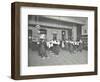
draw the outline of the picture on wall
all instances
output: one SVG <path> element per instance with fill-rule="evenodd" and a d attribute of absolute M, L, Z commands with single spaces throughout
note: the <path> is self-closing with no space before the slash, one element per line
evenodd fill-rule
<path fill-rule="evenodd" d="M 68 5 L 54 4 L 33 3 L 19 2 L 15 2 L 11 4 L 11 32 L 11 78 L 16 80 L 27 79 L 49 78 L 60 77 L 78 76 L 91 75 L 97 75 L 97 24 L 97 7 L 87 6 Z"/>

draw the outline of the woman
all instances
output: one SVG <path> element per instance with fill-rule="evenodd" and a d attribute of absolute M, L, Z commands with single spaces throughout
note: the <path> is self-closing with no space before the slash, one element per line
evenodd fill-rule
<path fill-rule="evenodd" d="M 45 34 L 41 34 L 40 36 L 39 47 L 39 54 L 42 58 L 47 57 L 46 48 L 47 48 L 46 41 L 45 42 L 46 38 L 45 39 L 46 35 Z"/>
<path fill-rule="evenodd" d="M 46 48 L 46 44 L 45 40 L 41 39 L 43 40 L 40 40 L 39 47 L 39 54 L 43 59 L 43 57 L 47 57 Z"/>
<path fill-rule="evenodd" d="M 58 55 L 60 51 L 60 50 L 59 46 L 60 42 L 56 40 L 53 40 L 53 47 L 52 51 L 56 54 L 54 55 Z"/>

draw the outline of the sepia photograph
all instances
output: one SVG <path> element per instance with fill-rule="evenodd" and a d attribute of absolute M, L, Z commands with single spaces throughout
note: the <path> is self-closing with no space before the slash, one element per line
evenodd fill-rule
<path fill-rule="evenodd" d="M 59 16 L 41 15 L 28 15 L 28 66 L 45 66 L 62 65 L 74 65 L 87 64 L 88 62 L 88 17 L 81 17 Z"/>

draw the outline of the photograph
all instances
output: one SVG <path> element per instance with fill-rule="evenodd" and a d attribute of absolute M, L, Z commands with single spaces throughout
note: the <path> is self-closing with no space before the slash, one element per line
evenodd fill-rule
<path fill-rule="evenodd" d="M 61 16 L 57 16 L 39 15 L 28 15 L 28 66 L 40 66 L 57 65 L 72 65 L 83 64 L 87 64 L 88 62 L 88 17 L 77 17 Z"/>
<path fill-rule="evenodd" d="M 11 78 L 16 80 L 27 79 L 49 78 L 60 77 L 78 76 L 93 75 L 97 75 L 98 72 L 97 67 L 98 56 L 97 55 L 97 35 L 98 28 L 97 25 L 97 7 L 91 6 L 72 5 L 54 4 L 37 3 L 19 2 L 15 2 L 11 4 Z"/>

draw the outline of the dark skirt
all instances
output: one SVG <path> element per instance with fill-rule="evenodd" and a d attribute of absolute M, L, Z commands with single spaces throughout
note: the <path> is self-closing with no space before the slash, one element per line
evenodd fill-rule
<path fill-rule="evenodd" d="M 60 47 L 58 45 L 54 45 L 52 51 L 56 54 L 54 55 L 58 55 L 60 51 Z"/>
<path fill-rule="evenodd" d="M 40 45 L 42 46 L 39 46 L 39 55 L 42 57 L 46 57 L 47 56 L 46 51 L 46 49 L 44 45 Z"/>

